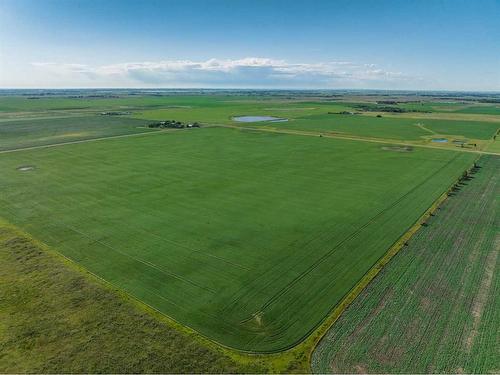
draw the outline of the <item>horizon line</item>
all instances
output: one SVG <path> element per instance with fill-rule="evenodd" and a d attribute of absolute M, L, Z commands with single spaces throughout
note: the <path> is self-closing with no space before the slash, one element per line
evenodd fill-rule
<path fill-rule="evenodd" d="M 152 87 L 104 87 L 61 87 L 57 88 L 41 87 L 0 87 L 0 91 L 11 90 L 87 90 L 163 90 L 217 90 L 224 91 L 222 90 L 241 91 L 326 91 L 375 91 L 398 92 L 437 92 L 460 93 L 477 93 L 500 94 L 500 89 L 496 90 L 475 90 L 437 89 L 395 89 L 373 88 L 286 88 L 278 87 L 274 88 L 256 87 L 241 87 L 237 88 L 233 87 Z"/>

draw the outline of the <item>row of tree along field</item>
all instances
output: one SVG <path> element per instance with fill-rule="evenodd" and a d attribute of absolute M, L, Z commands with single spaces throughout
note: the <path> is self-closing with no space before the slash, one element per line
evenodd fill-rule
<path fill-rule="evenodd" d="M 498 266 L 500 211 L 499 203 L 500 157 L 492 156 L 483 156 L 476 167 L 453 188 L 453 192 L 437 212 L 371 284 L 347 310 L 320 343 L 313 356 L 313 368 L 315 372 L 329 372 L 348 373 L 357 372 L 380 373 L 479 373 L 498 372 L 500 365 L 498 354 L 498 324 L 500 317 L 500 277 L 496 270 Z"/>

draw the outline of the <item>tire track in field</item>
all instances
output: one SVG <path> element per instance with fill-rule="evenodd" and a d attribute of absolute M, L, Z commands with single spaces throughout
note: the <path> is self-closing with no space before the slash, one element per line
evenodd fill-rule
<path fill-rule="evenodd" d="M 192 253 L 200 254 L 207 257 L 216 259 L 227 264 L 246 271 L 250 271 L 249 268 L 216 255 L 206 252 L 203 250 L 191 247 L 192 246 L 185 245 L 152 232 L 150 230 L 146 229 L 141 226 L 133 226 L 124 222 L 120 222 L 121 226 L 130 228 L 132 230 L 139 230 L 144 234 L 148 236 L 154 237 L 162 241 L 186 250 Z M 72 198 L 73 201 L 77 202 L 79 200 Z"/>
<path fill-rule="evenodd" d="M 479 162 L 483 168 L 476 177 L 464 186 L 458 197 L 446 200 L 437 218 L 431 218 L 430 228 L 417 233 L 407 253 L 388 269 L 386 274 L 372 284 L 372 290 L 365 289 L 356 303 L 353 311 L 348 312 L 338 321 L 335 329 L 331 328 L 324 340 L 332 343 L 318 345 L 315 354 L 314 371 L 325 372 L 331 371 L 331 363 L 336 362 L 335 372 L 352 372 L 352 365 L 367 360 L 365 372 L 407 372 L 434 373 L 474 372 L 475 361 L 479 359 L 476 345 L 485 345 L 482 340 L 485 333 L 483 324 L 495 321 L 491 314 L 495 309 L 488 305 L 490 300 L 485 301 L 485 309 L 476 340 L 481 340 L 474 344 L 472 357 L 468 357 L 464 349 L 464 341 L 471 327 L 463 321 L 466 316 L 472 324 L 473 318 L 471 312 L 484 285 L 485 266 L 489 261 L 494 262 L 491 253 L 494 246 L 498 252 L 498 234 L 495 242 L 495 209 L 491 199 L 495 199 L 495 164 L 489 164 L 489 158 L 482 158 Z M 352 338 L 351 331 L 363 321 L 357 318 L 374 313 L 376 302 L 381 300 L 382 292 L 394 285 L 401 291 L 399 301 L 393 301 L 380 320 L 372 324 L 364 336 Z M 398 283 L 408 270 L 407 264 L 415 259 L 420 258 L 419 266 L 409 270 L 409 275 L 402 283 Z M 373 337 L 374 332 L 388 333 L 393 334 L 385 341 Z M 402 355 L 392 363 L 382 362 L 388 359 L 387 353 Z M 490 345 L 495 342 L 494 325 L 489 325 Z M 492 281 L 488 299 L 494 297 L 494 281 Z M 477 249 L 484 249 L 483 255 L 477 254 Z M 408 301 L 412 302 L 405 312 Z M 423 304 L 422 297 L 429 300 Z M 435 227 L 432 220 L 437 220 Z M 480 372 L 487 372 L 485 367 Z"/>
<path fill-rule="evenodd" d="M 430 345 L 429 338 L 435 337 L 433 346 L 435 349 L 428 363 L 427 372 L 441 372 L 438 355 L 449 343 L 452 338 L 460 342 L 462 333 L 457 331 L 453 317 L 455 312 L 460 310 L 464 303 L 464 296 L 471 294 L 467 289 L 472 284 L 471 279 L 475 276 L 470 274 L 469 265 L 479 262 L 480 255 L 479 248 L 483 245 L 484 237 L 475 238 L 475 228 L 469 228 L 465 231 L 450 230 L 445 233 L 437 229 L 434 234 L 443 238 L 442 243 L 447 243 L 444 239 L 452 240 L 451 248 L 458 249 L 454 252 L 449 252 L 444 258 L 441 254 L 438 258 L 441 262 L 439 276 L 433 276 L 420 279 L 418 287 L 413 289 L 431 291 L 447 284 L 456 275 L 460 275 L 459 281 L 454 281 L 459 288 L 452 288 L 446 293 L 451 304 L 431 304 L 432 311 L 428 312 L 431 316 L 447 317 L 446 322 L 439 333 L 434 320 L 427 320 L 425 328 L 418 330 L 422 332 L 418 344 L 418 350 L 413 351 L 407 363 L 417 363 L 422 350 Z M 485 187 L 483 194 L 476 200 L 472 199 L 475 189 L 465 186 L 460 193 L 462 200 L 461 204 L 449 203 L 447 207 L 451 207 L 451 211 L 441 217 L 441 222 L 451 221 L 460 222 L 470 215 L 475 209 L 485 214 L 488 203 L 484 198 L 491 184 Z M 406 341 L 411 342 L 417 337 L 413 334 Z M 426 237 L 428 242 L 436 243 L 432 237 Z M 425 324 L 425 320 L 421 320 L 420 325 Z M 424 280 L 434 280 L 430 283 Z M 470 183 L 476 184 L 473 179 Z M 411 371 L 410 367 L 407 371 Z"/>
<path fill-rule="evenodd" d="M 363 225 L 346 237 L 326 254 L 317 261 L 321 264 L 321 259 L 325 257 L 327 258 L 332 255 L 346 242 L 356 237 L 363 229 L 369 225 L 385 212 L 392 208 L 389 206 L 376 214 Z M 423 184 L 430 178 L 439 173 L 456 159 L 456 158 L 461 155 L 457 154 L 426 179 L 414 187 L 403 196 L 399 198 L 399 200 L 394 202 L 393 205 L 397 205 L 404 197 Z M 223 311 L 229 309 L 229 305 L 233 306 L 246 296 L 245 294 L 241 294 L 234 298 L 233 298 Z M 257 315 L 263 312 L 263 307 L 253 313 L 248 317 L 240 321 L 240 323 L 244 323 L 253 319 Z M 258 276 L 258 278 L 252 280 L 252 284 L 259 278 L 263 278 L 268 273 L 273 271 L 272 267 Z M 319 235 L 312 238 L 303 246 L 307 246 L 317 238 L 322 236 L 326 233 L 320 233 Z M 295 277 L 297 278 L 301 278 L 302 273 Z M 285 253 L 284 258 L 288 257 Z M 286 286 L 282 287 L 286 289 Z"/>
<path fill-rule="evenodd" d="M 500 153 L 489 151 L 473 150 L 457 148 L 448 148 L 437 146 L 414 143 L 410 143 L 402 141 L 397 141 L 383 138 L 377 139 L 367 138 L 352 136 L 336 135 L 318 132 L 311 132 L 298 130 L 282 129 L 275 129 L 241 126 L 222 124 L 217 124 L 213 126 L 219 127 L 244 130 L 248 130 L 260 132 L 264 132 L 294 135 L 316 137 L 320 136 L 326 138 L 364 142 L 384 144 L 389 144 L 401 146 L 409 146 L 421 148 L 426 148 L 447 151 L 462 152 L 480 154 L 495 155 L 499 156 Z"/>
<path fill-rule="evenodd" d="M 115 135 L 113 136 L 84 139 L 72 141 L 42 145 L 32 146 L 12 149 L 0 150 L 0 154 L 3 154 L 16 152 L 33 150 L 63 146 L 75 144 L 85 143 L 105 140 L 110 139 L 114 139 L 134 137 L 147 135 L 158 134 L 169 132 L 184 130 L 185 129 L 171 129 L 167 130 L 158 130 L 148 131 L 130 134 Z"/>
<path fill-rule="evenodd" d="M 433 177 L 438 174 L 455 160 L 458 156 L 458 153 L 445 164 L 431 174 L 431 175 L 404 194 L 390 205 L 385 208 L 378 213 L 340 242 L 312 264 L 307 269 L 297 276 L 285 286 L 266 301 L 261 307 L 260 312 L 262 312 L 271 305 L 278 299 L 292 288 L 306 276 L 316 269 L 320 265 L 326 261 L 338 248 L 357 236 L 361 231 L 373 223 L 389 210 L 395 207 L 404 199 L 427 182 Z"/>
<path fill-rule="evenodd" d="M 500 246 L 500 237 L 497 236 L 492 251 L 488 255 L 485 263 L 485 267 L 481 282 L 479 291 L 473 303 L 472 310 L 473 321 L 471 330 L 465 341 L 465 346 L 467 353 L 470 353 L 479 330 L 479 328 L 482 318 L 483 312 L 489 296 L 489 293 L 496 266 L 499 246 Z"/>
<path fill-rule="evenodd" d="M 33 146 L 17 148 L 13 149 L 0 150 L 0 154 L 10 153 L 24 151 L 56 147 L 61 146 L 84 143 L 107 140 L 108 139 L 116 139 L 134 137 L 147 135 L 151 135 L 183 131 L 191 131 L 194 129 L 187 129 L 185 128 L 181 129 L 169 128 L 171 129 L 153 130 L 140 132 L 136 133 L 116 135 L 101 137 L 85 139 L 42 145 Z M 214 125 L 204 124 L 203 128 L 215 127 Z"/>
<path fill-rule="evenodd" d="M 249 268 L 232 261 L 226 259 L 222 257 L 209 253 L 208 253 L 203 250 L 197 249 L 177 242 L 164 237 L 149 231 L 141 227 L 133 227 L 129 224 L 121 223 L 122 227 L 124 225 L 135 230 L 138 229 L 147 235 L 150 235 L 162 241 L 166 242 L 184 249 L 189 251 L 193 253 L 197 253 L 207 257 L 216 259 L 231 266 L 238 268 L 245 271 L 250 271 Z M 183 130 L 185 129 L 167 129 L 169 130 L 164 130 L 131 134 L 115 136 L 111 137 L 105 137 L 97 139 L 93 139 L 70 142 L 62 144 L 55 144 L 50 146 L 56 146 L 68 144 L 79 143 L 83 143 L 92 141 L 97 140 L 103 140 L 109 138 L 121 138 L 131 136 L 137 136 L 146 134 L 150 134 L 174 131 Z M 16 151 L 20 151 L 32 148 L 24 148 L 15 150 Z M 37 146 L 34 148 L 44 148 L 49 146 Z M 86 160 L 93 161 L 89 156 Z M 8 151 L 12 151 L 14 150 L 6 150 Z"/>
<path fill-rule="evenodd" d="M 85 238 L 89 239 L 92 243 L 96 243 L 113 251 L 120 254 L 157 271 L 165 275 L 199 288 L 200 288 L 215 295 L 216 291 L 207 287 L 198 284 L 188 279 L 174 273 L 166 270 L 150 262 L 137 257 L 135 257 L 127 253 L 114 248 L 110 245 L 85 233 L 80 231 L 72 226 L 68 224 L 66 224 L 59 220 L 51 220 L 53 221 L 47 225 L 50 226 L 58 226 L 58 225 L 76 233 Z M 6 200 L 1 199 L 4 203 L 4 208 L 9 209 L 5 207 Z M 13 216 L 18 217 L 18 216 L 10 210 Z"/>
<path fill-rule="evenodd" d="M 400 142 L 388 139 L 375 139 L 351 136 L 335 135 L 318 132 L 314 133 L 298 130 L 276 129 L 256 128 L 239 126 L 224 124 L 203 124 L 205 128 L 216 127 L 255 131 L 262 132 L 267 132 L 284 134 L 316 137 L 321 136 L 325 138 L 342 139 L 346 140 L 384 144 L 390 144 L 402 146 L 410 146 L 414 147 L 435 149 L 447 151 L 463 152 L 492 155 L 500 155 L 500 153 L 489 151 L 444 148 L 437 146 Z M 125 138 L 146 135 L 159 134 L 168 132 L 181 131 L 187 129 L 170 129 L 166 130 L 156 130 L 131 134 L 118 135 L 79 140 L 43 145 L 4 150 L 0 150 L 0 154 L 48 148 L 76 144 L 113 139 Z"/>

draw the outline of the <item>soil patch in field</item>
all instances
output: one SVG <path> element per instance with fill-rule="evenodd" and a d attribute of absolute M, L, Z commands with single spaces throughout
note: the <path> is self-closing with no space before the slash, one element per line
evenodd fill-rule
<path fill-rule="evenodd" d="M 381 148 L 386 151 L 405 152 L 411 152 L 413 151 L 413 147 L 411 146 L 385 146 Z"/>
<path fill-rule="evenodd" d="M 23 165 L 25 166 L 20 166 L 16 169 L 19 171 L 23 172 L 30 171 L 35 169 L 35 167 L 31 165 Z"/>

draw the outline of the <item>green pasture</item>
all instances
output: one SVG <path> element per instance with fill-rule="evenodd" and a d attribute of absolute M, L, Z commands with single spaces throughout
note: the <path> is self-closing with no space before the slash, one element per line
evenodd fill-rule
<path fill-rule="evenodd" d="M 291 347 L 308 335 L 366 272 L 475 159 L 474 154 L 417 148 L 409 152 L 381 144 L 261 132 L 241 129 L 204 128 L 0 154 L 0 212 L 3 217 L 85 268 L 176 320 L 225 345 L 246 351 L 273 352 Z"/>
<path fill-rule="evenodd" d="M 496 132 L 499 127 L 498 123 L 475 121 L 443 120 L 433 119 L 420 119 L 400 117 L 383 117 L 379 118 L 374 116 L 330 114 L 320 114 L 301 117 L 287 122 L 265 124 L 278 128 L 340 133 L 354 136 L 406 140 L 417 140 L 442 136 L 460 139 L 464 138 L 486 140 L 491 138 Z"/>
<path fill-rule="evenodd" d="M 160 109 L 143 110 L 134 114 L 134 117 L 153 120 L 173 119 L 183 121 L 195 121 L 207 123 L 234 124 L 238 124 L 231 119 L 236 116 L 272 116 L 291 119 L 298 118 L 309 115 L 329 113 L 328 111 L 338 112 L 343 111 L 352 111 L 353 109 L 342 104 L 332 103 L 325 104 L 318 102 L 285 102 L 272 100 L 274 101 L 260 101 L 221 103 L 223 105 L 214 105 L 210 107 L 205 106 L 175 107 Z"/>
<path fill-rule="evenodd" d="M 0 150 L 4 150 L 35 146 L 61 143 L 73 141 L 137 133 L 151 131 L 150 129 L 144 128 L 148 122 L 144 120 L 132 119 L 128 118 L 96 115 L 91 116 L 59 118 L 31 119 L 0 122 Z"/>
<path fill-rule="evenodd" d="M 496 104 L 498 105 L 491 105 L 471 106 L 455 111 L 458 113 L 479 114 L 494 115 L 500 115 L 500 105 Z"/>
<path fill-rule="evenodd" d="M 472 179 L 461 184 L 457 192 L 449 198 L 428 222 L 391 261 L 353 303 L 333 326 L 317 347 L 312 359 L 313 370 L 319 373 L 498 373 L 500 366 L 498 351 L 498 329 L 500 306 L 500 279 L 498 269 L 499 260 L 500 192 L 500 156 L 483 156 L 478 163 L 481 167 Z"/>
<path fill-rule="evenodd" d="M 447 100 L 440 102 L 433 101 L 425 102 L 426 101 L 418 102 L 399 103 L 394 106 L 411 111 L 421 112 L 422 111 L 426 112 L 451 113 L 496 115 L 500 114 L 500 106 L 497 104 L 489 103 L 487 104 L 461 101 L 455 102 L 448 102 Z"/>
<path fill-rule="evenodd" d="M 54 97 L 42 97 L 35 99 L 29 99 L 28 97 L 14 96 L 8 96 L 0 97 L 0 115 L 2 112 L 53 111 L 76 110 L 123 110 L 121 111 L 139 109 L 172 106 L 197 106 L 210 107 L 216 105 L 220 106 L 227 102 L 244 100 L 249 98 L 244 96 L 200 95 L 187 95 L 153 96 L 149 95 L 139 96 L 130 96 L 126 95 L 117 97 L 98 97 L 94 98 L 88 97 L 76 98 L 56 96 Z"/>
<path fill-rule="evenodd" d="M 461 139 L 488 140 L 498 128 L 498 123 L 490 121 L 481 121 L 481 114 L 486 117 L 495 115 L 498 108 L 492 104 L 471 105 L 460 102 L 425 102 L 403 103 L 396 105 L 380 105 L 433 113 L 410 112 L 398 114 L 384 113 L 381 118 L 374 117 L 374 113 L 351 115 L 331 114 L 342 112 L 359 112 L 356 100 L 347 102 L 319 99 L 314 100 L 297 97 L 286 97 L 206 94 L 208 95 L 197 95 L 135 96 L 127 95 L 111 98 L 77 98 L 59 97 L 32 99 L 25 97 L 0 97 L 0 132 L 9 132 L 0 139 L 14 144 L 32 138 L 39 137 L 42 141 L 33 143 L 53 143 L 47 136 L 55 128 L 67 128 L 67 133 L 76 132 L 81 128 L 84 133 L 90 130 L 92 137 L 116 133 L 107 129 L 111 125 L 114 130 L 128 127 L 115 125 L 118 121 L 126 122 L 125 117 L 109 119 L 110 124 L 106 124 L 107 119 L 97 119 L 97 114 L 102 111 L 128 111 L 131 117 L 145 121 L 174 120 L 186 122 L 194 121 L 211 124 L 227 124 L 247 126 L 271 126 L 291 129 L 336 132 L 352 136 L 415 141 L 427 141 L 434 136 L 447 136 Z M 232 120 L 233 116 L 260 115 L 288 118 L 290 122 L 274 123 L 238 123 Z M 78 116 L 72 120 L 40 119 L 29 119 L 19 124 L 22 137 L 17 138 L 13 123 L 3 123 L 6 119 L 37 115 L 42 116 Z M 427 116 L 438 116 L 448 114 L 458 119 L 412 118 L 418 115 Z M 54 136 L 64 139 L 65 135 L 55 132 Z M 476 116 L 472 121 L 459 117 Z M 377 108 L 377 103 L 362 103 Z M 81 123 L 95 121 L 93 125 Z M 91 119 L 83 119 L 87 114 Z"/>

